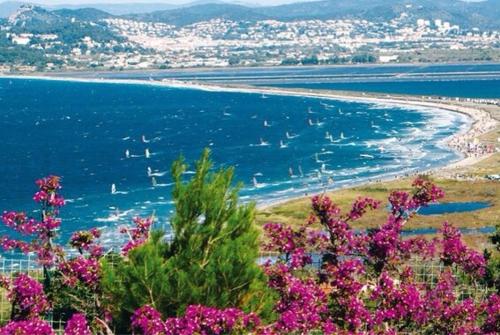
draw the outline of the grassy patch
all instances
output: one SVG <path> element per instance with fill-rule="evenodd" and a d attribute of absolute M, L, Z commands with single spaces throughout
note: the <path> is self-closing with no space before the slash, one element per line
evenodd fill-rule
<path fill-rule="evenodd" d="M 482 179 L 478 180 L 460 180 L 432 178 L 436 184 L 445 190 L 445 197 L 441 202 L 454 202 L 485 201 L 490 203 L 491 207 L 471 212 L 455 213 L 436 215 L 417 215 L 408 223 L 405 229 L 427 228 L 428 227 L 437 228 L 441 227 L 443 222 L 447 221 L 460 228 L 494 226 L 500 223 L 500 183 Z M 411 179 L 407 178 L 398 180 L 376 183 L 348 189 L 337 190 L 326 194 L 344 211 L 347 211 L 358 196 L 368 196 L 382 201 L 382 206 L 377 210 L 368 213 L 361 219 L 355 222 L 353 227 L 359 229 L 372 228 L 377 227 L 386 220 L 388 213 L 386 209 L 388 193 L 394 190 L 410 190 Z M 306 221 L 310 213 L 310 198 L 301 198 L 258 211 L 257 222 L 262 225 L 267 222 L 279 222 L 296 226 Z M 467 243 L 479 250 L 483 250 L 486 243 L 486 237 L 472 236 L 464 236 Z M 500 155 L 496 154 L 487 161 L 483 161 L 479 165 L 493 169 L 498 173 L 500 165 L 491 166 L 492 162 L 498 160 Z"/>
<path fill-rule="evenodd" d="M 479 201 L 488 201 L 493 206 L 478 211 L 427 216 L 419 215 L 409 222 L 406 228 L 410 229 L 426 227 L 440 227 L 444 221 L 448 221 L 459 227 L 474 227 L 493 226 L 500 223 L 500 183 L 485 180 L 471 181 L 443 180 L 436 179 L 436 183 L 445 190 L 446 195 L 442 202 Z M 393 190 L 408 190 L 412 179 L 403 179 L 401 180 L 378 183 L 371 186 L 366 186 L 329 192 L 328 195 L 342 210 L 347 211 L 358 196 L 367 196 L 383 201 L 383 206 L 377 210 L 369 213 L 355 224 L 354 228 L 371 228 L 376 227 L 386 219 L 388 213 L 386 209 L 388 193 Z M 302 198 L 260 210 L 257 216 L 257 223 L 262 224 L 271 221 L 280 222 L 295 225 L 300 224 L 310 215 L 310 198 Z"/>

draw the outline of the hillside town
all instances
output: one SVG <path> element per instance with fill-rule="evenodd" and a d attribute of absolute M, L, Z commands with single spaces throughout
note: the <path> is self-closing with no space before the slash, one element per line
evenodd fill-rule
<path fill-rule="evenodd" d="M 255 66 L 379 63 L 474 60 L 491 61 L 500 60 L 500 31 L 482 31 L 478 28 L 462 29 L 459 25 L 439 19 L 431 20 L 409 16 L 404 13 L 388 22 L 372 22 L 365 20 L 344 19 L 338 20 L 299 20 L 286 22 L 267 20 L 252 22 L 217 19 L 181 26 L 157 22 L 146 22 L 120 17 L 111 17 L 89 22 L 69 17 L 70 24 L 89 25 L 100 29 L 94 34 L 78 36 L 71 40 L 63 39 L 64 32 L 38 33 L 36 28 L 32 31 L 18 29 L 21 14 L 27 16 L 26 7 L 23 12 L 15 14 L 0 25 L 0 45 L 9 46 L 13 50 L 19 49 L 25 52 L 43 52 L 43 62 L 31 63 L 23 59 L 0 57 L 0 71 L 23 71 L 76 70 L 86 68 L 119 70 L 132 69 L 155 69 L 199 67 Z M 443 59 L 435 59 L 441 50 Z"/>

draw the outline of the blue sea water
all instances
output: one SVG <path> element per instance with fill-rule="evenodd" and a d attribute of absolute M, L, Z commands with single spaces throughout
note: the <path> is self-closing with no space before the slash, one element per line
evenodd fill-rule
<path fill-rule="evenodd" d="M 311 79 L 307 82 L 299 81 L 288 83 L 273 84 L 270 86 L 312 89 L 340 90 L 351 91 L 359 91 L 394 94 L 408 94 L 432 96 L 442 96 L 466 98 L 476 98 L 495 99 L 500 98 L 500 79 L 471 79 L 453 80 L 447 79 L 445 80 L 400 80 L 364 81 L 337 82 L 321 81 L 311 82 Z"/>
<path fill-rule="evenodd" d="M 451 203 L 441 203 L 431 204 L 428 206 L 424 207 L 419 210 L 419 214 L 424 215 L 437 215 L 449 213 L 457 213 L 474 211 L 491 207 L 491 204 L 487 202 L 453 202 Z"/>
<path fill-rule="evenodd" d="M 160 79 L 164 78 L 189 79 L 214 81 L 235 82 L 250 81 L 254 82 L 277 79 L 297 80 L 309 78 L 347 78 L 351 80 L 357 78 L 374 78 L 378 77 L 407 78 L 416 77 L 420 78 L 447 77 L 455 78 L 489 76 L 498 78 L 500 74 L 500 63 L 460 63 L 458 64 L 424 64 L 352 65 L 328 66 L 293 66 L 230 68 L 192 69 L 149 70 L 115 72 L 86 72 L 66 73 L 70 76 L 109 78 L 120 79 L 128 78 L 141 79 Z"/>
<path fill-rule="evenodd" d="M 191 164 L 206 146 L 211 148 L 216 166 L 235 166 L 237 180 L 245 183 L 241 194 L 244 201 L 275 201 L 367 180 L 403 174 L 443 165 L 459 157 L 443 144 L 443 140 L 467 126 L 469 120 L 461 114 L 425 108 L 416 108 L 299 97 L 220 92 L 173 88 L 149 84 L 82 82 L 0 78 L 0 186 L 0 208 L 7 210 L 34 209 L 30 198 L 35 190 L 34 179 L 53 173 L 63 177 L 63 194 L 70 201 L 61 213 L 65 223 L 61 232 L 66 236 L 71 231 L 97 226 L 113 227 L 128 222 L 132 216 L 155 214 L 164 223 L 172 212 L 170 165 L 182 153 Z M 157 186 L 153 187 L 148 167 L 155 176 Z M 111 194 L 111 184 L 116 184 L 117 194 Z M 151 154 L 146 158 L 146 148 Z"/>
<path fill-rule="evenodd" d="M 363 65 L 283 67 L 254 68 L 187 70 L 186 69 L 125 72 L 107 72 L 75 73 L 69 75 L 96 78 L 127 79 L 161 79 L 165 78 L 254 85 L 303 88 L 310 89 L 328 89 L 423 95 L 431 95 L 468 98 L 500 98 L 500 63 L 495 63 L 477 64 L 449 64 Z"/>

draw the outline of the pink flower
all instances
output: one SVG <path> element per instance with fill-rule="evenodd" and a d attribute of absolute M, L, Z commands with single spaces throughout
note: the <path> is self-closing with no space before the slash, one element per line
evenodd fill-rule
<path fill-rule="evenodd" d="M 11 321 L 6 325 L 0 329 L 0 335 L 55 335 L 55 333 L 50 325 L 46 321 L 36 318 L 24 321 Z"/>
<path fill-rule="evenodd" d="M 164 325 L 166 334 L 173 335 L 216 334 L 247 334 L 256 329 L 260 322 L 257 316 L 253 314 L 246 314 L 238 309 L 234 308 L 220 309 L 197 305 L 192 305 L 187 308 L 184 316 L 179 318 L 170 318 L 165 321 Z M 150 321 L 156 319 L 153 317 L 144 324 L 156 330 L 156 322 L 152 323 Z M 146 334 L 163 334 L 160 332 L 151 332 Z"/>
<path fill-rule="evenodd" d="M 49 303 L 44 293 L 42 284 L 25 274 L 19 274 L 13 281 L 7 296 L 14 306 L 14 311 L 18 318 L 27 319 L 35 318 L 44 313 L 50 308 Z"/>
<path fill-rule="evenodd" d="M 273 325 L 273 329 L 279 333 L 290 333 L 294 332 L 303 333 L 317 329 L 321 329 L 324 320 L 323 316 L 327 311 L 327 297 L 323 290 L 316 284 L 312 278 L 308 279 L 300 279 L 292 275 L 284 264 L 279 263 L 266 268 L 266 272 L 269 277 L 269 286 L 274 289 L 279 293 L 280 298 L 276 304 L 275 309 L 279 316 L 277 322 Z"/>
<path fill-rule="evenodd" d="M 72 315 L 72 316 L 68 321 L 65 328 L 64 335 L 92 335 L 91 331 L 88 325 L 85 315 L 84 315 L 80 313 L 76 313 Z"/>
<path fill-rule="evenodd" d="M 36 232 L 40 229 L 40 223 L 33 219 L 27 217 L 25 213 L 21 212 L 14 212 L 4 212 L 2 216 L 2 220 L 5 225 L 15 230 L 24 235 L 30 235 Z"/>
<path fill-rule="evenodd" d="M 482 327 L 483 334 L 497 334 L 500 327 L 500 295 L 494 293 L 489 296 L 489 298 L 483 303 L 482 308 L 486 317 L 485 321 Z"/>
<path fill-rule="evenodd" d="M 356 220 L 360 218 L 366 213 L 368 209 L 373 210 L 379 208 L 381 202 L 367 197 L 359 197 L 352 205 L 352 206 L 351 210 L 348 216 L 351 220 Z"/>
<path fill-rule="evenodd" d="M 149 237 L 150 230 L 153 224 L 153 217 L 143 218 L 137 217 L 133 219 L 134 227 L 132 228 L 123 227 L 120 232 L 123 233 L 128 234 L 130 239 L 122 248 L 122 255 L 127 255 L 129 251 L 145 243 Z"/>
<path fill-rule="evenodd" d="M 149 305 L 145 305 L 134 312 L 131 318 L 132 326 L 134 330 L 139 330 L 140 334 L 147 335 L 154 335 L 167 334 L 165 328 L 165 324 L 161 318 L 161 314 L 155 309 Z"/>
<path fill-rule="evenodd" d="M 66 283 L 71 286 L 75 286 L 77 282 L 81 282 L 94 290 L 99 284 L 101 273 L 101 269 L 99 261 L 93 257 L 87 258 L 83 256 L 79 256 L 59 265 L 59 270 L 64 274 Z"/>
<path fill-rule="evenodd" d="M 101 254 L 103 250 L 95 250 L 96 245 L 94 240 L 100 237 L 101 233 L 98 229 L 94 228 L 88 231 L 80 231 L 73 233 L 70 239 L 70 245 L 78 250 L 83 255 L 83 251 L 87 251 L 97 256 Z"/>
<path fill-rule="evenodd" d="M 442 226 L 441 233 L 443 234 L 442 247 L 442 253 L 441 258 L 445 265 L 449 265 L 456 264 L 462 267 L 464 271 L 476 277 L 483 277 L 485 273 L 486 262 L 483 256 L 479 253 L 465 246 L 461 240 L 461 232 L 446 222 Z"/>

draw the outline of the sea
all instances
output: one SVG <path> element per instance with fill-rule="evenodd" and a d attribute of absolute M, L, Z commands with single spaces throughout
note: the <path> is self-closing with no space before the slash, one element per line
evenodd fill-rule
<path fill-rule="evenodd" d="M 171 79 L 205 81 L 209 82 L 312 89 L 325 89 L 395 94 L 405 94 L 470 98 L 496 99 L 500 98 L 500 63 L 461 63 L 457 64 L 398 64 L 376 65 L 309 66 L 299 67 L 275 67 L 224 69 L 203 69 L 199 70 L 181 69 L 158 71 L 142 71 L 65 73 L 60 75 L 87 78 L 160 80 L 158 79 Z"/>
<path fill-rule="evenodd" d="M 239 198 L 245 202 L 270 203 L 378 179 L 392 177 L 440 167 L 459 159 L 459 155 L 446 146 L 445 141 L 455 133 L 463 131 L 471 124 L 465 115 L 432 108 L 333 100 L 325 99 L 239 92 L 215 92 L 189 88 L 171 88 L 146 79 L 143 83 L 120 81 L 133 75 L 104 82 L 88 78 L 79 81 L 8 78 L 0 78 L 0 160 L 0 209 L 5 210 L 24 210 L 39 215 L 31 198 L 36 189 L 34 180 L 53 173 L 62 177 L 63 186 L 62 193 L 68 202 L 61 212 L 62 221 L 61 236 L 66 239 L 74 230 L 102 227 L 107 233 L 104 243 L 112 243 L 117 240 L 118 227 L 130 223 L 133 217 L 155 214 L 160 225 L 167 227 L 174 210 L 170 169 L 172 162 L 182 155 L 191 166 L 185 175 L 186 180 L 192 176 L 194 163 L 204 148 L 210 148 L 215 167 L 235 167 L 235 181 L 244 183 Z M 1 227 L 0 235 L 8 231 Z M 410 89 L 404 93 L 415 93 Z"/>

